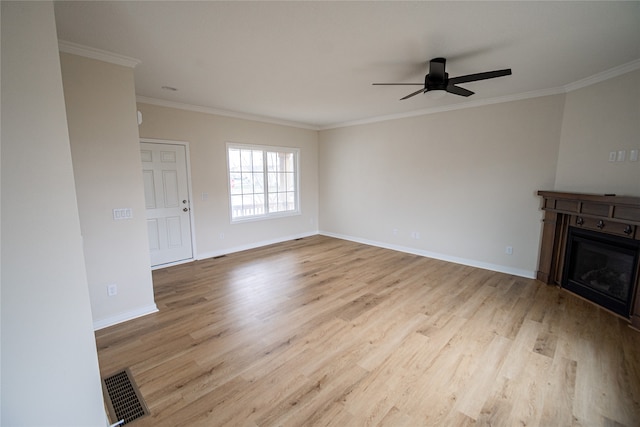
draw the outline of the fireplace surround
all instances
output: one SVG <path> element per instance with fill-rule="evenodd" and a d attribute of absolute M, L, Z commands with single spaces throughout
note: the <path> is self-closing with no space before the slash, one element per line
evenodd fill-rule
<path fill-rule="evenodd" d="M 542 208 L 544 212 L 543 228 L 537 278 L 546 283 L 559 286 L 584 298 L 628 320 L 635 328 L 640 329 L 640 287 L 638 283 L 640 240 L 640 198 L 623 196 L 539 191 L 538 195 L 543 199 Z"/>

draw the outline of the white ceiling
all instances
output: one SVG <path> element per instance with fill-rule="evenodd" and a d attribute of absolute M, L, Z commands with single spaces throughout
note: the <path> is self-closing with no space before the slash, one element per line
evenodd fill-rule
<path fill-rule="evenodd" d="M 339 2 L 317 1 L 293 2 L 213 2 L 73 1 L 55 3 L 59 39 L 139 59 L 141 63 L 134 69 L 137 96 L 284 121 L 318 129 L 429 110 L 449 108 L 558 91 L 572 83 L 640 60 L 640 1 L 613 2 L 399 2 Z M 401 102 L 400 97 L 417 90 L 419 86 L 371 86 L 373 82 L 423 82 L 429 58 L 445 56 L 450 77 L 511 67 L 514 75 L 459 85 L 477 93 L 469 98 L 448 94 L 440 100 L 422 94 Z M 162 89 L 162 85 L 178 88 L 173 92 Z"/>

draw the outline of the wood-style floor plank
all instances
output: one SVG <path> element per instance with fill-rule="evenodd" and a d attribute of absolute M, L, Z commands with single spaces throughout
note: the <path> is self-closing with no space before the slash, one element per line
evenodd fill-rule
<path fill-rule="evenodd" d="M 628 327 L 627 322 L 567 292 L 540 282 L 322 236 L 317 236 L 154 271 L 154 289 L 159 312 L 96 332 L 101 373 L 105 375 L 129 367 L 152 414 L 133 423 L 139 426 L 432 426 L 638 426 L 640 418 L 640 333 Z"/>

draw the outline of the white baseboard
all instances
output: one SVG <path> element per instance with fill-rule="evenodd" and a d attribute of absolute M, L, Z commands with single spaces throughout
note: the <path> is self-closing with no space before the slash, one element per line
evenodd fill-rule
<path fill-rule="evenodd" d="M 151 305 L 143 307 L 137 309 L 122 313 L 103 319 L 96 321 L 94 321 L 93 326 L 95 331 L 127 321 L 153 313 L 157 312 L 159 311 L 155 303 Z"/>
<path fill-rule="evenodd" d="M 351 236 L 328 232 L 320 231 L 318 234 L 364 244 L 426 257 L 454 263 L 508 274 L 526 278 L 535 279 L 536 275 L 535 271 L 524 270 L 501 265 L 482 262 L 475 260 L 468 259 L 451 256 L 398 245 L 364 239 Z"/>
<path fill-rule="evenodd" d="M 295 235 L 291 235 L 258 242 L 252 242 L 248 244 L 227 248 L 216 251 L 214 251 L 199 253 L 196 258 L 198 260 L 202 260 L 247 250 L 284 242 L 302 238 L 314 236 L 320 234 L 316 231 L 310 232 Z"/>

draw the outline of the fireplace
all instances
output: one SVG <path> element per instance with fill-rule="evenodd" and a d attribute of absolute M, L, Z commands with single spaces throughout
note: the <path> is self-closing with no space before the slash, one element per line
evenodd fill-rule
<path fill-rule="evenodd" d="M 634 328 L 640 329 L 640 253 L 640 197 L 635 197 L 539 191 L 538 195 L 542 197 L 544 216 L 537 279 L 549 284 L 557 285 L 590 301 L 628 320 Z"/>
<path fill-rule="evenodd" d="M 638 263 L 639 241 L 569 226 L 564 270 L 561 286 L 626 318 L 630 317 L 630 312 Z"/>

